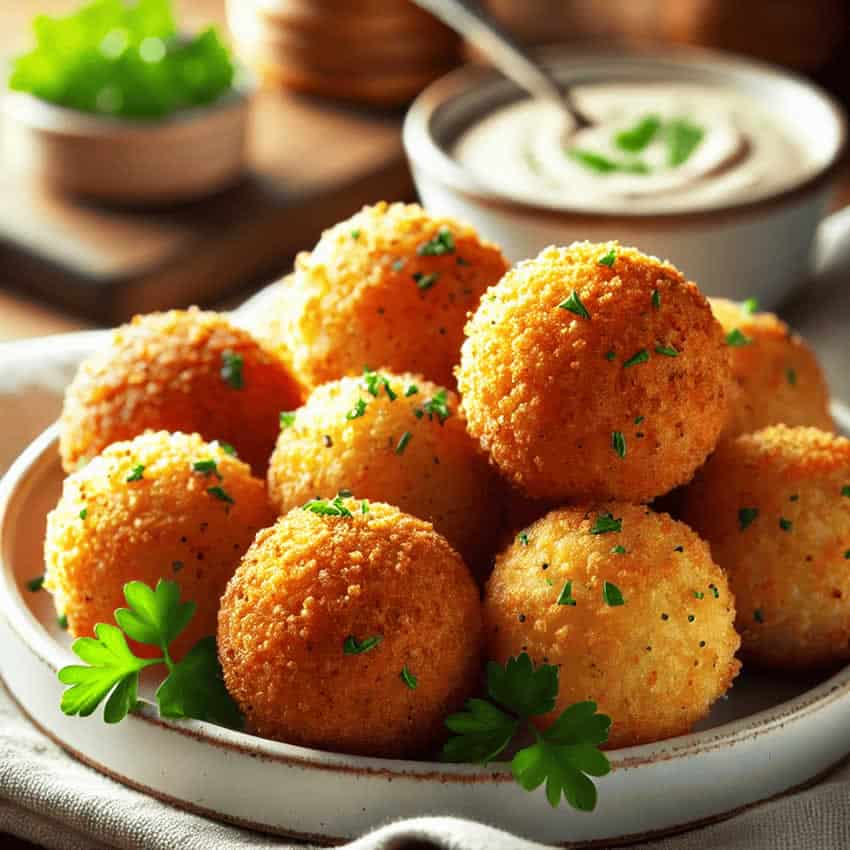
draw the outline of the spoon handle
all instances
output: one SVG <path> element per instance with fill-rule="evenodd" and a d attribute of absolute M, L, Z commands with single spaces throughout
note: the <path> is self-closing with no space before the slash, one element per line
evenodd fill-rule
<path fill-rule="evenodd" d="M 432 13 L 478 48 L 507 76 L 535 97 L 553 102 L 569 113 L 577 126 L 586 126 L 589 122 L 574 105 L 566 92 L 549 70 L 535 61 L 515 38 L 505 30 L 474 0 L 413 0 L 421 7 Z"/>

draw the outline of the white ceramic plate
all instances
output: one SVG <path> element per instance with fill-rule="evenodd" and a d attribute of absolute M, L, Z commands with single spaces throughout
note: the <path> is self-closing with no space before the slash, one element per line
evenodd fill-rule
<path fill-rule="evenodd" d="M 333 843 L 353 838 L 388 819 L 433 814 L 449 814 L 479 820 L 543 842 L 565 844 L 625 842 L 714 820 L 813 780 L 843 758 L 850 748 L 850 666 L 833 675 L 801 679 L 745 672 L 696 733 L 655 744 L 609 752 L 613 772 L 600 781 L 599 805 L 593 814 L 549 806 L 542 790 L 527 794 L 513 780 L 505 765 L 476 766 L 363 758 L 300 748 L 193 721 L 163 721 L 151 705 L 113 727 L 96 718 L 68 718 L 58 709 L 62 690 L 55 671 L 73 660 L 67 635 L 57 627 L 50 596 L 26 591 L 26 582 L 43 571 L 42 548 L 46 514 L 58 500 L 62 480 L 55 425 L 33 442 L 4 478 L 0 491 L 0 671 L 24 711 L 48 735 L 81 760 L 121 782 L 193 811 L 266 831 Z M 850 409 L 836 404 L 832 410 L 843 431 L 850 434 Z"/>

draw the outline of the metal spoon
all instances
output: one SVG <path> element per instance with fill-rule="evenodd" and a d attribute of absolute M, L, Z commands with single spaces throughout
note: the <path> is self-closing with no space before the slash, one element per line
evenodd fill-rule
<path fill-rule="evenodd" d="M 549 70 L 535 61 L 522 46 L 473 0 L 413 0 L 416 4 L 433 14 L 483 52 L 502 73 L 536 98 L 553 103 L 567 115 L 572 125 L 571 132 L 590 126 L 594 123 L 576 106 L 569 90 L 561 85 Z"/>

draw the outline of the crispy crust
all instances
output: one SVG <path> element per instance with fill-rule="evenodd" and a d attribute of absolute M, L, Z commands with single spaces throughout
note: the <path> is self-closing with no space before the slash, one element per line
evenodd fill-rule
<path fill-rule="evenodd" d="M 576 243 L 568 248 L 549 247 L 534 260 L 521 263 L 490 289 L 467 326 L 458 378 L 469 429 L 502 472 L 532 497 L 568 500 L 619 498 L 637 502 L 649 500 L 688 480 L 713 448 L 725 420 L 729 374 L 728 357 L 721 330 L 703 296 L 673 266 L 616 244 Z M 590 314 L 590 320 L 558 307 L 574 292 Z M 614 432 L 624 435 L 627 456 L 620 458 L 612 446 Z M 646 350 L 649 361 L 628 367 L 624 365 L 634 354 Z M 610 249 L 617 253 L 612 268 L 598 262 Z M 671 345 L 679 355 L 665 357 L 654 349 Z M 652 293 L 658 291 L 661 306 L 654 307 Z"/>

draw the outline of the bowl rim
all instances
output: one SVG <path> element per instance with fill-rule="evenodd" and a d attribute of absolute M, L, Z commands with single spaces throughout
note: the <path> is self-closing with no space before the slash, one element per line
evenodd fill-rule
<path fill-rule="evenodd" d="M 395 776 L 459 784 L 506 783 L 514 781 L 509 764 L 497 762 L 487 766 L 361 756 L 308 748 L 276 741 L 192 719 L 172 720 L 161 718 L 152 702 L 144 701 L 142 708 L 128 717 L 130 721 L 164 727 L 210 746 L 238 751 L 264 760 L 334 772 L 389 777 Z M 801 719 L 850 694 L 850 667 L 850 663 L 817 685 L 786 701 L 739 719 L 709 729 L 648 744 L 606 751 L 614 771 L 635 768 L 643 765 L 684 759 L 758 737 Z M 20 493 L 45 465 L 57 463 L 59 426 L 57 422 L 43 432 L 21 453 L 0 482 L 0 614 L 40 660 L 55 672 L 63 665 L 77 661 L 69 650 L 59 645 L 47 632 L 27 605 L 6 557 L 9 535 L 15 533 L 10 518 Z M 831 409 L 842 432 L 850 434 L 850 408 L 834 401 Z"/>
<path fill-rule="evenodd" d="M 481 186 L 437 141 L 431 133 L 431 119 L 442 106 L 477 87 L 482 88 L 506 80 L 497 69 L 475 63 L 468 63 L 436 80 L 420 93 L 406 112 L 402 133 L 404 149 L 413 170 L 420 170 L 472 204 L 509 214 L 558 222 L 573 220 L 594 224 L 655 227 L 659 221 L 668 227 L 716 222 L 759 214 L 815 193 L 830 183 L 841 166 L 848 147 L 848 120 L 843 108 L 834 97 L 819 86 L 796 73 L 769 63 L 718 50 L 680 45 L 658 46 L 634 44 L 574 44 L 550 45 L 534 52 L 542 61 L 560 66 L 572 62 L 633 61 L 708 71 L 715 69 L 794 85 L 826 108 L 834 120 L 837 137 L 835 148 L 828 160 L 809 176 L 784 188 L 753 200 L 731 201 L 723 205 L 667 212 L 654 210 L 634 211 L 604 211 L 534 202 Z"/>

